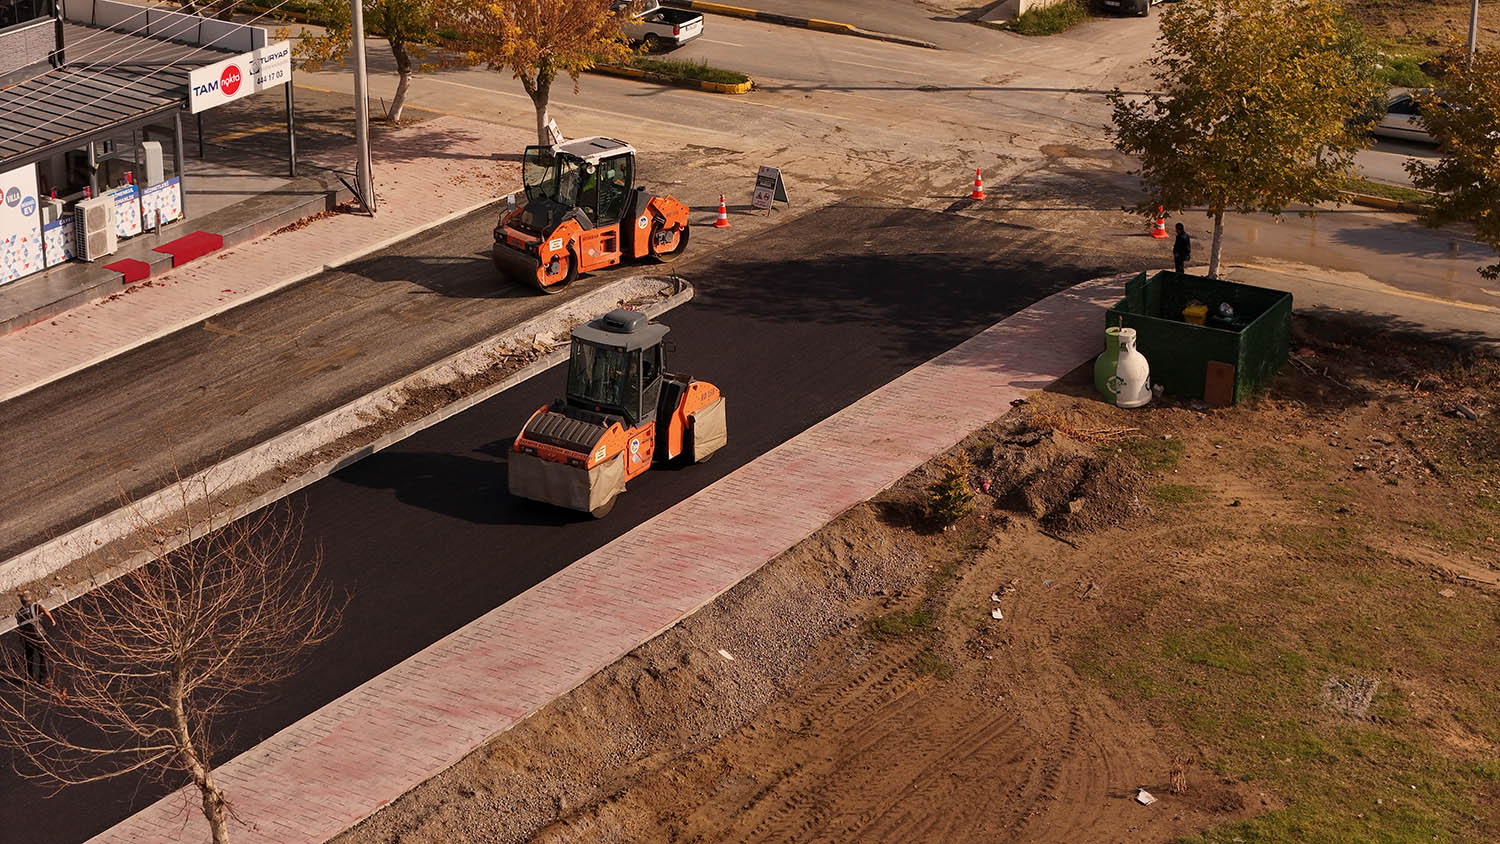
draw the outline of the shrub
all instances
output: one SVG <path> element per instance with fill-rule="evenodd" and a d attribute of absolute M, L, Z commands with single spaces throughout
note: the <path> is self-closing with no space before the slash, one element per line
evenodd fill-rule
<path fill-rule="evenodd" d="M 974 495 L 970 483 L 972 467 L 966 455 L 961 452 L 945 462 L 942 476 L 929 490 L 929 511 L 934 520 L 945 527 L 952 525 L 972 511 Z"/>

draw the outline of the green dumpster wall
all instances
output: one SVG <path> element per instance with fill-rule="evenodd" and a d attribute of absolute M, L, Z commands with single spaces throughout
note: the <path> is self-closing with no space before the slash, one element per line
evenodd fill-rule
<path fill-rule="evenodd" d="M 1106 312 L 1106 327 L 1120 325 L 1137 330 L 1137 347 L 1150 363 L 1152 381 L 1174 398 L 1203 398 L 1207 362 L 1216 361 L 1235 366 L 1235 402 L 1241 401 L 1265 385 L 1287 359 L 1290 346 L 1291 294 L 1281 291 L 1166 271 L 1149 278 L 1144 272 L 1127 282 L 1125 297 Z M 1182 310 L 1191 299 L 1206 304 L 1212 314 L 1221 302 L 1229 302 L 1237 316 L 1250 321 L 1238 330 L 1189 324 L 1181 319 Z"/>

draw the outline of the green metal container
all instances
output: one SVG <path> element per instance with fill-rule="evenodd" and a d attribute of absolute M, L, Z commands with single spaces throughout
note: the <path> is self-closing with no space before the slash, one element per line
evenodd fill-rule
<path fill-rule="evenodd" d="M 1126 296 L 1106 313 L 1106 327 L 1122 326 L 1136 329 L 1139 349 L 1151 362 L 1151 380 L 1172 397 L 1184 399 L 1203 398 L 1208 362 L 1219 362 L 1235 367 L 1233 398 L 1238 403 L 1269 382 L 1288 357 L 1290 349 L 1290 324 L 1293 302 L 1288 292 L 1167 271 L 1149 277 L 1143 272 L 1126 283 Z M 1195 325 L 1184 321 L 1183 312 L 1192 301 L 1206 305 L 1210 317 L 1207 325 Z M 1221 304 L 1227 303 L 1235 313 L 1232 320 L 1216 319 Z"/>

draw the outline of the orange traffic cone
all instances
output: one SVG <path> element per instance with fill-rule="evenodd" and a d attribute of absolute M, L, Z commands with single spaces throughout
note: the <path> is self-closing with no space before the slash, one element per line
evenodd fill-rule
<path fill-rule="evenodd" d="M 1151 233 L 1151 237 L 1157 239 L 1166 239 L 1168 235 L 1165 225 L 1164 212 L 1164 208 L 1159 206 L 1157 215 L 1154 221 Z"/>
<path fill-rule="evenodd" d="M 969 198 L 970 200 L 977 201 L 985 199 L 985 195 L 983 191 L 982 178 L 980 169 L 976 168 L 973 190 Z"/>
<path fill-rule="evenodd" d="M 727 217 L 727 209 L 724 196 L 721 194 L 717 218 L 714 224 L 714 228 L 727 228 L 731 227 Z"/>

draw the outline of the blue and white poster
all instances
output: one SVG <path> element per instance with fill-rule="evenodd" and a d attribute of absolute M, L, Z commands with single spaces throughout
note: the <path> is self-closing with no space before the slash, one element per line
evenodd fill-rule
<path fill-rule="evenodd" d="M 35 165 L 31 164 L 0 174 L 0 285 L 43 269 L 42 237 L 38 204 Z"/>

